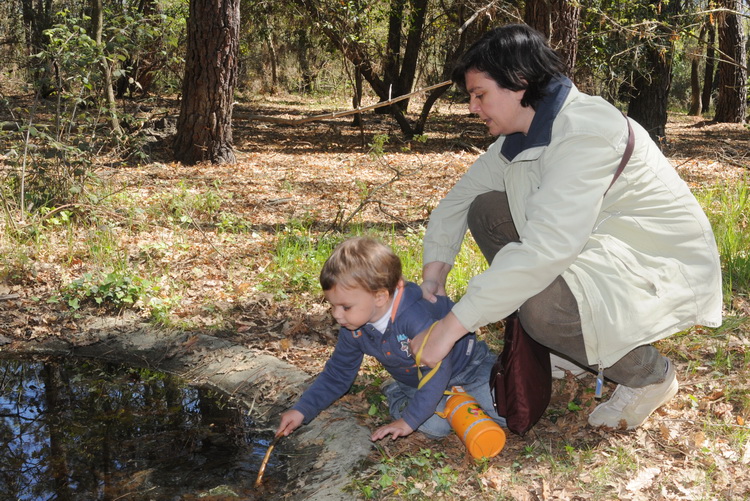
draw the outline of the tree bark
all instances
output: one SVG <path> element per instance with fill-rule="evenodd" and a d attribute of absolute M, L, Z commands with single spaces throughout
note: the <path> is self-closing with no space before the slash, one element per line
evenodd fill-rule
<path fill-rule="evenodd" d="M 699 34 L 697 47 L 689 55 L 691 66 L 690 80 L 691 84 L 691 93 L 690 104 L 688 114 L 692 116 L 700 116 L 702 106 L 701 101 L 702 99 L 700 81 L 700 58 L 702 49 L 705 45 L 706 29 L 705 24 L 701 29 Z"/>
<path fill-rule="evenodd" d="M 644 69 L 634 78 L 632 93 L 628 108 L 628 116 L 640 123 L 658 144 L 662 144 L 666 139 L 666 131 L 668 100 L 672 77 L 672 69 L 674 46 L 672 30 L 660 29 L 654 39 L 645 41 L 645 60 Z M 669 26 L 673 16 L 680 12 L 680 2 L 671 2 L 664 4 L 657 2 L 660 9 L 659 19 L 667 22 L 663 26 Z"/>
<path fill-rule="evenodd" d="M 187 164 L 209 161 L 213 163 L 234 163 L 236 159 L 233 149 L 231 121 L 238 60 L 240 5 L 240 0 L 190 0 L 190 13 L 188 21 L 188 34 L 185 71 L 182 89 L 181 105 L 174 148 L 175 159 Z"/>
<path fill-rule="evenodd" d="M 403 95 L 411 92 L 415 79 L 419 54 L 422 48 L 424 24 L 427 12 L 427 8 L 428 0 L 413 0 L 411 4 L 410 21 L 404 55 L 398 82 L 399 95 Z M 402 110 L 407 111 L 409 100 L 403 100 Z"/>
<path fill-rule="evenodd" d="M 297 30 L 297 42 L 296 46 L 298 63 L 300 67 L 301 77 L 301 91 L 306 94 L 312 92 L 315 75 L 311 69 L 310 63 L 308 57 L 308 52 L 312 46 L 308 36 L 306 27 L 303 27 Z"/>
<path fill-rule="evenodd" d="M 550 44 L 558 53 L 565 64 L 567 76 L 573 76 L 577 54 L 578 39 L 577 35 L 580 18 L 580 3 L 569 0 L 527 0 L 524 12 L 524 21 L 530 26 L 539 31 L 546 36 Z"/>
<path fill-rule="evenodd" d="M 691 57 L 691 71 L 690 75 L 691 89 L 691 100 L 688 114 L 692 116 L 700 116 L 702 107 L 701 100 L 701 92 L 699 70 L 699 60 L 696 54 Z"/>
<path fill-rule="evenodd" d="M 745 39 L 742 21 L 738 13 L 741 8 L 741 0 L 722 0 L 718 3 L 726 9 L 718 17 L 719 47 L 719 62 L 718 66 L 719 82 L 719 91 L 716 103 L 716 111 L 715 118 L 716 122 L 744 123 L 747 115 L 747 64 L 745 46 Z"/>
<path fill-rule="evenodd" d="M 712 22 L 708 20 L 705 25 L 708 35 L 706 46 L 706 52 L 702 94 L 701 105 L 701 112 L 705 113 L 709 111 L 710 104 L 714 89 L 715 49 L 715 28 Z"/>

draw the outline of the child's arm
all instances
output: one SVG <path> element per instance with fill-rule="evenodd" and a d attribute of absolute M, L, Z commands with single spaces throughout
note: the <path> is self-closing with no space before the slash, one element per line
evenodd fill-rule
<path fill-rule="evenodd" d="M 378 428 L 371 436 L 371 441 L 376 441 L 389 435 L 391 435 L 391 439 L 394 440 L 399 437 L 410 435 L 414 430 L 403 419 L 399 419 L 389 424 Z"/>
<path fill-rule="evenodd" d="M 287 436 L 300 426 L 303 422 L 304 416 L 299 410 L 291 409 L 281 414 L 281 423 L 280 424 L 274 436 Z"/>
<path fill-rule="evenodd" d="M 347 392 L 356 377 L 364 355 L 361 349 L 353 339 L 352 332 L 342 329 L 333 353 L 325 365 L 324 369 L 304 392 L 292 408 L 281 415 L 281 422 L 276 434 L 283 432 L 287 435 L 293 431 L 303 423 L 307 423 L 316 417 L 322 410 L 326 408 Z"/>

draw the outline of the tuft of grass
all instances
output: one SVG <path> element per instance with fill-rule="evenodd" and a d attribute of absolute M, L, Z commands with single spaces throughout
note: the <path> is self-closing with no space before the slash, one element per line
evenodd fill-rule
<path fill-rule="evenodd" d="M 415 454 L 404 454 L 393 457 L 383 454 L 382 459 L 371 467 L 371 474 L 364 478 L 353 481 L 349 488 L 365 499 L 429 499 L 434 496 L 441 496 L 450 495 L 452 488 L 456 486 L 460 476 L 458 470 L 449 465 L 445 454 L 440 452 L 434 452 L 430 449 L 422 448 Z"/>
<path fill-rule="evenodd" d="M 696 197 L 703 207 L 712 225 L 722 262 L 725 301 L 730 301 L 734 294 L 740 294 L 746 297 L 750 292 L 750 188 L 747 177 L 731 184 L 728 182 L 705 187 L 695 191 Z"/>

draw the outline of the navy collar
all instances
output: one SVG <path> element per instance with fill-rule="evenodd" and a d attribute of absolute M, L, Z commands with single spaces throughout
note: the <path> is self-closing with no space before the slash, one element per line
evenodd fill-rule
<path fill-rule="evenodd" d="M 566 99 L 573 85 L 570 79 L 563 75 L 559 75 L 551 80 L 546 89 L 545 94 L 538 105 L 527 135 L 519 132 L 508 135 L 502 145 L 501 152 L 509 161 L 513 160 L 518 154 L 527 149 L 549 145 L 551 141 L 553 122 Z"/>

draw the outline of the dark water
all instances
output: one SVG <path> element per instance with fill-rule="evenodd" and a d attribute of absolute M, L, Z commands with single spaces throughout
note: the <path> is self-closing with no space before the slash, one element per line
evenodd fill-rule
<path fill-rule="evenodd" d="M 277 446 L 266 469 L 260 493 L 253 486 L 261 462 L 272 437 L 272 431 L 255 431 L 245 412 L 218 395 L 203 389 L 187 386 L 177 378 L 158 372 L 79 360 L 0 360 L 0 500 L 142 500 L 207 499 L 251 499 L 263 499 L 263 489 L 280 483 L 285 460 L 282 450 Z"/>

